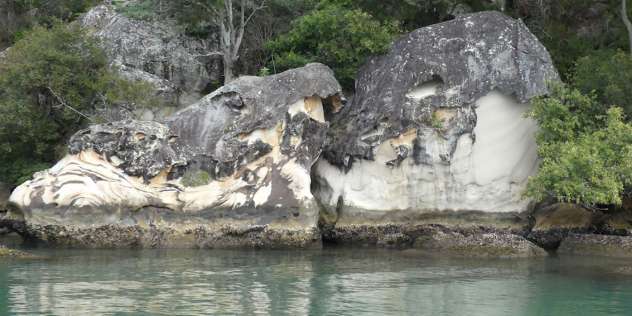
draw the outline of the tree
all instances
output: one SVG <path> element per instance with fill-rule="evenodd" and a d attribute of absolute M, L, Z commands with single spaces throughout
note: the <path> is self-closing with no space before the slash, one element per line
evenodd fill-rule
<path fill-rule="evenodd" d="M 268 67 L 278 72 L 284 70 L 303 66 L 310 62 L 321 62 L 332 68 L 338 80 L 345 89 L 353 89 L 355 76 L 359 66 L 363 64 L 365 57 L 373 54 L 387 51 L 389 42 L 399 35 L 400 31 L 396 22 L 381 23 L 372 18 L 372 16 L 358 9 L 352 10 L 336 5 L 328 5 L 315 10 L 293 22 L 293 28 L 289 33 L 281 35 L 276 39 L 267 43 L 266 48 L 275 55 Z"/>
<path fill-rule="evenodd" d="M 629 55 L 621 50 L 600 50 L 578 59 L 568 76 L 572 87 L 585 94 L 594 93 L 597 101 L 601 105 L 611 106 L 615 105 L 622 108 L 628 120 L 632 117 L 632 99 L 629 95 L 632 90 L 632 60 Z"/>
<path fill-rule="evenodd" d="M 37 0 L 0 0 L 0 51 L 2 51 L 4 46 L 16 42 L 23 36 L 24 32 L 37 23 L 48 25 L 54 20 L 70 21 L 74 20 L 80 16 L 80 14 L 88 10 L 93 6 L 102 3 L 102 0 L 49 0 L 45 1 Z"/>
<path fill-rule="evenodd" d="M 97 40 L 88 36 L 85 31 L 77 26 L 69 28 L 63 23 L 54 22 L 49 30 L 41 26 L 36 26 L 21 40 L 8 50 L 0 60 L 0 181 L 18 184 L 33 172 L 33 167 L 46 168 L 57 159 L 56 151 L 61 143 L 80 128 L 93 121 L 103 121 L 95 115 L 95 109 L 122 107 L 117 108 L 118 112 L 132 114 L 133 110 L 132 105 L 141 106 L 152 99 L 149 94 L 152 89 L 146 84 L 130 82 L 119 77 L 115 68 L 109 67 L 107 58 L 97 45 Z"/>
<path fill-rule="evenodd" d="M 539 200 L 548 195 L 555 197 L 560 201 L 580 203 L 590 206 L 597 204 L 620 204 L 622 195 L 632 182 L 632 125 L 625 123 L 622 109 L 617 107 L 609 108 L 598 103 L 594 95 L 584 95 L 577 90 L 566 86 L 554 85 L 551 94 L 547 97 L 536 97 L 532 99 L 533 109 L 527 115 L 537 120 L 541 129 L 536 135 L 539 156 L 542 161 L 538 174 L 530 178 L 523 195 L 534 197 Z"/>
<path fill-rule="evenodd" d="M 224 84 L 230 83 L 234 78 L 233 72 L 235 62 L 240 58 L 240 50 L 245 33 L 246 27 L 257 11 L 265 8 L 266 0 L 253 1 L 239 0 L 181 0 L 178 11 L 180 15 L 189 15 L 188 19 L 192 21 L 191 16 L 195 17 L 194 26 L 203 25 L 209 22 L 213 25 L 219 28 L 219 43 L 222 54 L 224 67 Z"/>

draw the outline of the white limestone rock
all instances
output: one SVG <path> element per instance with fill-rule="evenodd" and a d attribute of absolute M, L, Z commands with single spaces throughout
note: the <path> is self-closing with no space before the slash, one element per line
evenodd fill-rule
<path fill-rule="evenodd" d="M 530 201 L 522 198 L 521 191 L 528 178 L 538 171 L 537 149 L 533 133 L 537 131 L 536 122 L 522 116 L 529 107 L 528 98 L 547 93 L 546 80 L 559 80 L 548 53 L 521 21 L 512 19 L 497 12 L 483 12 L 458 16 L 455 20 L 419 29 L 403 36 L 391 44 L 388 54 L 371 59 L 361 68 L 356 81 L 356 94 L 352 104 L 332 117 L 332 123 L 322 157 L 314 166 L 314 195 L 324 208 L 323 219 L 330 224 L 340 226 L 402 222 L 421 220 L 445 211 L 479 211 L 482 215 L 525 211 Z M 457 217 L 453 212 L 447 212 L 448 216 Z"/>

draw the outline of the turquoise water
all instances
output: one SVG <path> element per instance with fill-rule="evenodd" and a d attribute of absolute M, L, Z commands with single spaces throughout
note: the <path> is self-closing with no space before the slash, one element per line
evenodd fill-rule
<path fill-rule="evenodd" d="M 0 315 L 551 315 L 632 315 L 632 275 L 622 273 L 632 262 L 628 260 L 593 257 L 554 257 L 538 260 L 466 260 L 426 258 L 405 251 L 381 249 L 328 248 L 317 251 L 229 251 L 207 250 L 88 250 L 30 249 L 31 253 L 48 256 L 40 259 L 14 260 L 0 259 Z"/>

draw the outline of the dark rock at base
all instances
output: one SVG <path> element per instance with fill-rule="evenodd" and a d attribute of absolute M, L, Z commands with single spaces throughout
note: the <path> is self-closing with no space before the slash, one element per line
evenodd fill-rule
<path fill-rule="evenodd" d="M 545 249 L 549 250 L 558 248 L 562 240 L 570 234 L 589 233 L 594 232 L 596 228 L 593 226 L 593 222 L 601 216 L 600 212 L 589 211 L 577 204 L 559 203 L 539 210 L 533 216 L 535 219 L 535 224 L 531 232 L 527 238 L 531 241 Z"/>
<path fill-rule="evenodd" d="M 456 257 L 484 257 L 507 258 L 526 258 L 543 257 L 548 256 L 547 252 L 543 249 L 528 241 L 524 237 L 512 234 L 502 234 L 494 233 L 478 234 L 467 236 L 457 233 L 450 233 L 439 232 L 430 236 L 424 236 L 417 238 L 413 244 L 414 247 L 421 250 L 425 253 L 436 255 Z"/>
<path fill-rule="evenodd" d="M 619 210 L 614 213 L 610 214 L 605 214 L 596 220 L 595 224 L 599 229 L 602 234 L 613 235 L 619 235 L 626 236 L 630 234 L 630 229 L 632 229 L 632 211 L 628 210 Z"/>
<path fill-rule="evenodd" d="M 30 255 L 21 251 L 6 248 L 5 246 L 1 245 L 0 246 L 0 258 L 17 258 L 28 257 L 32 255 Z"/>
<path fill-rule="evenodd" d="M 410 237 L 406 235 L 399 233 L 394 234 L 390 234 L 379 236 L 377 241 L 377 245 L 389 248 L 406 248 L 410 245 L 411 241 Z"/>
<path fill-rule="evenodd" d="M 160 225 L 153 225 L 146 227 L 135 225 L 124 226 L 120 225 L 104 225 L 87 228 L 77 228 L 60 225 L 44 225 L 28 224 L 23 221 L 6 219 L 0 221 L 0 226 L 6 226 L 18 233 L 28 242 L 32 242 L 43 246 L 69 248 L 197 248 L 215 249 L 238 248 L 292 249 L 300 248 L 304 249 L 321 248 L 320 232 L 316 229 L 272 229 L 267 226 L 240 226 L 206 227 L 201 225 L 196 228 L 183 231 Z"/>
<path fill-rule="evenodd" d="M 431 236 L 439 232 L 448 234 L 455 233 L 460 234 L 466 237 L 476 235 L 488 234 L 493 233 L 501 235 L 505 235 L 510 234 L 524 237 L 529 233 L 526 227 L 518 229 L 514 228 L 503 228 L 481 225 L 455 225 L 433 224 L 424 224 L 410 223 L 408 224 L 357 225 L 334 227 L 322 224 L 319 227 L 323 238 L 323 242 L 328 243 L 363 246 L 384 245 L 389 245 L 410 246 L 417 239 L 426 236 Z"/>
<path fill-rule="evenodd" d="M 573 234 L 564 239 L 561 243 L 557 251 L 558 253 L 563 254 L 599 255 L 607 256 L 628 257 L 632 257 L 632 237 L 628 236 L 613 236 L 590 234 Z"/>

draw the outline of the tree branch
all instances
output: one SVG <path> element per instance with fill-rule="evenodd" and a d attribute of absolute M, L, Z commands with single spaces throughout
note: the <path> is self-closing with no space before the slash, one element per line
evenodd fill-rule
<path fill-rule="evenodd" d="M 623 22 L 625 25 L 627 29 L 631 51 L 631 59 L 632 57 L 632 24 L 628 18 L 627 14 L 626 5 L 626 0 L 622 0 L 621 10 L 621 14 Z"/>
<path fill-rule="evenodd" d="M 47 88 L 58 100 L 61 103 L 58 107 L 62 105 L 83 117 L 87 119 L 91 122 L 93 122 L 91 118 L 88 117 L 82 113 L 70 106 L 59 97 L 51 88 L 47 86 Z"/>

